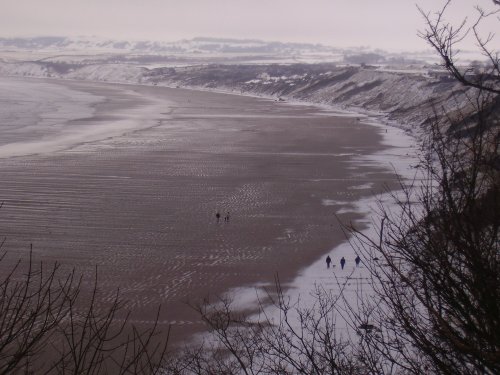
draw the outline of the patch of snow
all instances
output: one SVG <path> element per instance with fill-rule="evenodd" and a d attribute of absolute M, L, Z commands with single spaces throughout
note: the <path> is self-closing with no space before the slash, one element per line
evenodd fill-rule
<path fill-rule="evenodd" d="M 322 199 L 322 205 L 325 206 L 342 206 L 348 204 L 349 204 L 349 202 L 336 200 L 330 199 Z"/>
<path fill-rule="evenodd" d="M 368 182 L 370 183 L 367 183 L 350 187 L 349 189 L 352 190 L 362 190 L 369 189 L 373 188 L 374 184 L 373 182 Z"/>

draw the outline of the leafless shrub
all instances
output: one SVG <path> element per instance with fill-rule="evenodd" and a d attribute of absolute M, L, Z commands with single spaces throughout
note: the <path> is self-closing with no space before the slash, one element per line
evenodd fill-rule
<path fill-rule="evenodd" d="M 65 275 L 58 263 L 47 269 L 43 263 L 36 265 L 30 255 L 30 259 L 26 262 L 19 261 L 11 270 L 0 279 L 0 374 L 150 374 L 161 373 L 166 351 L 167 340 L 162 342 L 156 338 L 158 331 L 156 325 L 150 329 L 141 332 L 128 323 L 128 316 L 123 310 L 118 293 L 110 304 L 104 305 L 99 302 L 99 296 L 97 275 L 90 298 L 82 295 L 81 278 L 77 276 L 74 270 Z M 5 253 L 0 260 L 4 260 Z"/>
<path fill-rule="evenodd" d="M 357 251 L 362 252 L 367 259 L 382 258 L 385 267 L 372 262 L 367 264 L 375 280 L 376 292 L 373 303 L 366 305 L 377 308 L 370 311 L 372 321 L 383 334 L 372 335 L 364 349 L 379 354 L 385 367 L 396 366 L 403 372 L 418 374 L 432 373 L 491 374 L 500 372 L 500 244 L 498 236 L 500 220 L 500 175 L 498 151 L 500 136 L 499 127 L 495 124 L 498 116 L 488 95 L 477 109 L 473 118 L 461 118 L 458 127 L 454 124 L 435 122 L 431 128 L 421 168 L 423 181 L 419 187 L 403 185 L 403 195 L 398 200 L 397 215 L 382 208 L 380 216 L 379 239 L 374 239 L 355 231 Z M 362 313 L 355 317 L 359 323 L 367 315 Z"/>
<path fill-rule="evenodd" d="M 359 368 L 347 340 L 343 340 L 336 334 L 335 325 L 336 314 L 334 308 L 339 297 L 319 288 L 315 292 L 314 305 L 306 307 L 290 300 L 276 282 L 277 290 L 274 297 L 268 296 L 272 301 L 272 309 L 266 308 L 262 303 L 259 316 L 247 317 L 234 311 L 229 300 L 221 300 L 216 303 L 206 302 L 195 307 L 209 328 L 211 333 L 206 340 L 194 349 L 188 350 L 170 372 L 178 374 L 350 374 L 359 373 Z M 277 314 L 267 315 L 271 309 Z"/>

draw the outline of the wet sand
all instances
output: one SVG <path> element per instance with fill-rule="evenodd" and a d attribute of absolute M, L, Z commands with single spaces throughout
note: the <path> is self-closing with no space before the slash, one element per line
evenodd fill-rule
<path fill-rule="evenodd" d="M 71 146 L 67 149 L 34 155 L 0 159 L 0 199 L 5 202 L 0 214 L 0 234 L 8 238 L 4 246 L 10 255 L 0 265 L 1 273 L 33 245 L 34 258 L 46 262 L 58 261 L 89 276 L 83 287 L 89 288 L 97 265 L 100 290 L 107 300 L 111 300 L 117 287 L 133 312 L 133 322 L 146 326 L 154 320 L 157 306 L 161 304 L 160 329 L 172 326 L 172 343 L 179 343 L 203 328 L 197 315 L 185 302 L 218 295 L 231 288 L 259 283 L 272 284 L 277 273 L 284 284 L 292 280 L 300 269 L 316 261 L 344 239 L 339 223 L 362 218 L 351 213 L 342 213 L 346 203 L 369 196 L 395 181 L 394 173 L 385 167 L 360 165 L 356 159 L 382 149 L 380 129 L 362 124 L 355 117 L 339 117 L 311 106 L 295 106 L 263 99 L 179 89 L 110 84 L 54 81 L 58 84 L 107 98 L 96 104 L 94 118 L 74 121 L 97 121 L 101 123 L 118 118 L 126 111 L 154 102 L 156 108 L 165 109 L 147 115 L 158 120 L 119 136 L 114 134 L 105 139 Z M 223 216 L 230 211 L 230 223 L 216 222 L 215 213 L 218 209 Z"/>

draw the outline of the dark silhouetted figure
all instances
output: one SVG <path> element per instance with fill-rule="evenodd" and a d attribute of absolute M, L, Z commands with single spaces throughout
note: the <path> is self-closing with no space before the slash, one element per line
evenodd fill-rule
<path fill-rule="evenodd" d="M 342 257 L 340 261 L 341 268 L 344 269 L 344 268 L 346 261 L 344 257 Z"/>
<path fill-rule="evenodd" d="M 358 267 L 361 261 L 361 259 L 358 254 L 355 259 L 356 267 Z"/>
<path fill-rule="evenodd" d="M 326 259 L 327 268 L 330 268 L 331 259 L 328 255 Z"/>
<path fill-rule="evenodd" d="M 230 215 L 228 211 L 224 219 L 226 223 L 227 222 L 228 223 L 230 219 Z"/>
<path fill-rule="evenodd" d="M 221 216 L 219 212 L 217 211 L 215 215 L 216 217 L 217 223 L 219 223 L 220 219 Z"/>

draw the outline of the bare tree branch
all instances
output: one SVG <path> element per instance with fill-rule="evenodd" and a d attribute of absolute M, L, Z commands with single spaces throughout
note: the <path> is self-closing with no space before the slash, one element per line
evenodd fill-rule
<path fill-rule="evenodd" d="M 433 15 L 417 6 L 418 9 L 425 21 L 426 29 L 419 32 L 419 36 L 425 40 L 434 48 L 441 58 L 443 66 L 460 82 L 464 85 L 477 89 L 497 94 L 500 94 L 500 80 L 499 53 L 491 44 L 494 37 L 494 33 L 489 33 L 484 38 L 479 31 L 479 27 L 487 18 L 491 18 L 498 14 L 500 10 L 498 9 L 488 12 L 479 7 L 475 7 L 477 14 L 477 18 L 470 28 L 468 25 L 468 19 L 464 18 L 461 23 L 456 26 L 446 21 L 445 16 L 452 0 L 448 0 L 444 6 L 438 12 Z M 474 37 L 480 53 L 487 58 L 489 63 L 481 71 L 471 65 L 464 67 L 459 66 L 458 58 L 460 51 L 459 47 L 464 40 L 471 32 Z M 500 6 L 500 3 L 496 0 L 492 0 L 496 6 Z"/>

